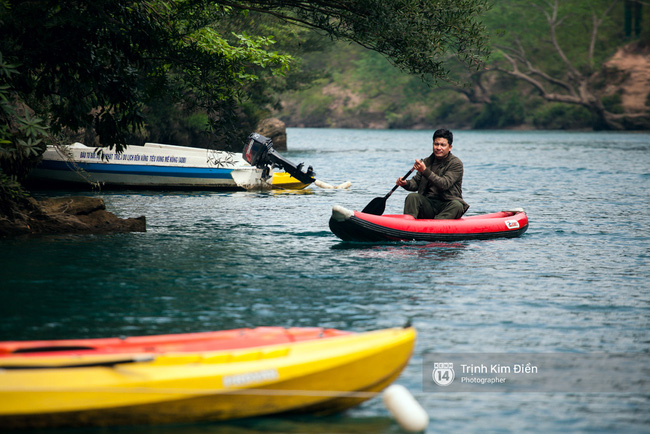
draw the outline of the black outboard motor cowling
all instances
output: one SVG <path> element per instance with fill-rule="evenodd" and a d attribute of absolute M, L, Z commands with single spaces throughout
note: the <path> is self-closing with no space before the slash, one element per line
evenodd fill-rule
<path fill-rule="evenodd" d="M 309 166 L 307 172 L 302 172 L 303 163 L 296 165 L 283 157 L 275 151 L 271 139 L 257 133 L 253 133 L 248 137 L 248 141 L 244 148 L 242 153 L 245 160 L 250 164 L 259 168 L 264 168 L 268 166 L 273 166 L 281 168 L 303 183 L 308 184 L 315 182 L 313 167 Z"/>
<path fill-rule="evenodd" d="M 248 163 L 253 166 L 262 167 L 270 164 L 267 158 L 268 151 L 273 148 L 272 140 L 257 133 L 252 133 L 248 138 L 248 142 L 245 146 L 243 152 L 243 156 Z"/>

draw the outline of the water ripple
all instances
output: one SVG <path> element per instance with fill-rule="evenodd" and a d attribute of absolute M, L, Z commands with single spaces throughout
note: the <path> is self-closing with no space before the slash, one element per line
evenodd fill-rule
<path fill-rule="evenodd" d="M 345 244 L 332 235 L 327 224 L 333 204 L 360 209 L 375 197 L 385 195 L 417 156 L 426 155 L 430 142 L 430 131 L 306 130 L 291 130 L 291 160 L 310 163 L 327 182 L 353 181 L 351 190 L 323 190 L 313 187 L 302 193 L 232 192 L 157 193 L 149 192 L 94 193 L 104 198 L 109 209 L 124 217 L 147 215 L 148 231 L 142 234 L 48 237 L 31 240 L 2 240 L 0 279 L 4 295 L 0 339 L 35 339 L 171 333 L 267 325 L 336 327 L 360 331 L 413 323 L 420 334 L 413 359 L 399 381 L 408 386 L 435 420 L 430 430 L 449 432 L 516 431 L 642 431 L 647 428 L 648 398 L 572 395 L 544 396 L 461 396 L 422 393 L 422 356 L 437 352 L 544 352 L 609 353 L 650 352 L 650 295 L 646 289 L 650 276 L 650 216 L 647 211 L 650 184 L 650 134 L 525 132 L 457 132 L 453 150 L 465 163 L 464 194 L 473 215 L 521 205 L 530 217 L 530 228 L 521 238 L 453 243 L 419 243 Z M 342 426 L 352 417 L 387 417 L 380 401 L 374 400 L 325 427 Z M 386 213 L 400 213 L 406 192 L 399 190 L 388 200 Z M 389 423 L 378 431 L 394 432 L 395 426 Z M 616 151 L 616 166 L 609 160 Z"/>

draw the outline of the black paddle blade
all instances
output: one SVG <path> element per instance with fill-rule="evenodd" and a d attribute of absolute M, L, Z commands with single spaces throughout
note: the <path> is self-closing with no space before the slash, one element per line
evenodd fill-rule
<path fill-rule="evenodd" d="M 390 191 L 386 196 L 382 197 L 378 197 L 372 200 L 362 211 L 364 213 L 376 215 L 382 215 L 385 210 L 386 202 L 389 197 L 393 194 L 398 187 L 397 183 Z M 415 168 L 411 168 L 406 174 L 403 178 L 404 179 L 408 178 Z"/>
<path fill-rule="evenodd" d="M 364 213 L 376 215 L 382 215 L 385 210 L 387 197 L 376 197 L 361 211 Z"/>

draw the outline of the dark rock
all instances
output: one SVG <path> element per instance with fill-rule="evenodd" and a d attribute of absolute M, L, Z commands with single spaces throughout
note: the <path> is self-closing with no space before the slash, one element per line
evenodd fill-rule
<path fill-rule="evenodd" d="M 146 232 L 146 220 L 144 216 L 133 218 L 122 219 L 107 211 L 103 199 L 91 197 L 74 197 L 51 198 L 40 201 L 31 200 L 30 205 L 20 212 L 14 214 L 13 218 L 0 218 L 0 237 L 23 235 L 69 234 L 86 234 L 124 232 Z"/>
<path fill-rule="evenodd" d="M 275 118 L 268 118 L 259 122 L 256 129 L 256 132 L 266 137 L 270 138 L 273 142 L 273 147 L 278 151 L 287 150 L 287 145 L 286 124 L 279 119 Z"/>
<path fill-rule="evenodd" d="M 41 201 L 40 203 L 41 209 L 50 214 L 61 214 L 82 215 L 86 215 L 99 210 L 104 210 L 106 209 L 104 201 L 100 198 L 92 197 L 59 197 L 57 198 L 49 198 Z"/>

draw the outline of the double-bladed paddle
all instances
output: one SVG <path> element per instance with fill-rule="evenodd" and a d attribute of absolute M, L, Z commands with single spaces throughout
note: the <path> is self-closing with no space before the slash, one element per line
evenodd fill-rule
<path fill-rule="evenodd" d="M 382 215 L 385 209 L 387 199 L 389 198 L 398 187 L 398 185 L 395 185 L 388 194 L 383 197 L 377 197 L 372 200 L 362 211 L 364 213 L 376 215 Z M 414 170 L 414 167 L 406 173 L 406 175 L 401 179 L 405 180 L 409 177 Z"/>

